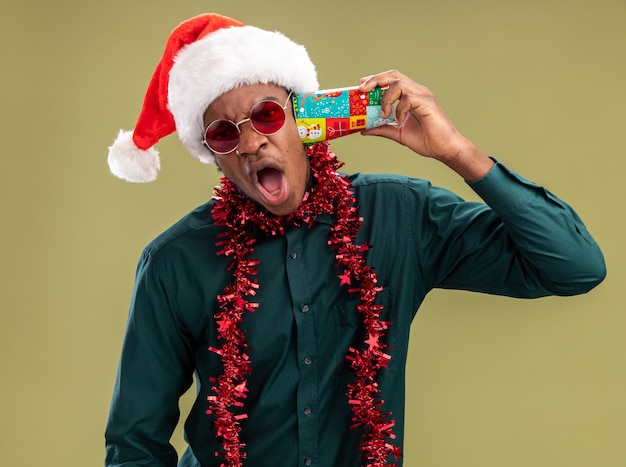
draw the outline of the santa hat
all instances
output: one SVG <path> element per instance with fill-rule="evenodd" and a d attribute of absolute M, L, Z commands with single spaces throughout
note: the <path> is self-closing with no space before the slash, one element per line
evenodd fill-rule
<path fill-rule="evenodd" d="M 202 144 L 203 116 L 209 104 L 221 95 L 242 85 L 264 83 L 273 83 L 297 93 L 309 92 L 318 90 L 316 71 L 304 47 L 295 43 L 279 32 L 266 31 L 217 14 L 203 14 L 181 23 L 170 35 L 162 57 L 151 78 L 140 114 L 133 131 L 121 131 L 109 150 L 108 163 L 112 174 L 131 182 L 147 182 L 155 180 L 160 167 L 159 154 L 154 145 L 162 138 L 176 131 L 181 141 L 192 156 L 205 163 L 215 163 L 214 155 Z"/>

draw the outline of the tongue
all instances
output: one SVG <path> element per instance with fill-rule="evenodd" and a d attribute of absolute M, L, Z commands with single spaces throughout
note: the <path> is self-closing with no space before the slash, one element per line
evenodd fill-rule
<path fill-rule="evenodd" d="M 270 193 L 274 193 L 280 189 L 282 185 L 282 174 L 278 171 L 274 169 L 269 168 L 259 171 L 257 175 L 259 183 L 263 186 L 264 189 Z"/>

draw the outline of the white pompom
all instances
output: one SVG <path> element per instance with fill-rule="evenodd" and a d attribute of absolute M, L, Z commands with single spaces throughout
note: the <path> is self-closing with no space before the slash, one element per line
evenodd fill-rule
<path fill-rule="evenodd" d="M 142 183 L 154 181 L 157 177 L 157 173 L 160 168 L 159 152 L 153 147 L 143 150 L 137 147 L 133 141 L 133 132 L 121 130 L 112 146 L 109 147 L 108 162 L 109 167 L 112 173 L 118 177 L 127 181 L 137 183 Z"/>

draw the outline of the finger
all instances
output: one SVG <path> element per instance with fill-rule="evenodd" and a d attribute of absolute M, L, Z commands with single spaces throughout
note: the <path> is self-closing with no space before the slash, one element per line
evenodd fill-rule
<path fill-rule="evenodd" d="M 400 122 L 404 122 L 408 118 L 409 114 L 416 106 L 410 101 L 409 97 L 404 98 L 406 99 L 399 100 L 395 107 L 395 115 L 396 121 Z"/>
<path fill-rule="evenodd" d="M 408 117 L 411 114 L 418 118 L 421 118 L 436 114 L 440 112 L 437 102 L 425 87 L 419 87 L 415 89 L 411 89 L 411 93 L 404 93 L 402 97 L 398 102 L 396 106 L 396 119 L 401 121 Z"/>
<path fill-rule="evenodd" d="M 361 91 L 368 92 L 375 88 L 377 86 L 384 87 L 399 79 L 402 79 L 404 76 L 396 70 L 389 70 L 384 72 L 373 75 L 368 76 L 361 78 L 359 88 Z"/>
<path fill-rule="evenodd" d="M 432 95 L 426 87 L 407 79 L 398 79 L 387 86 L 382 98 L 383 115 L 385 118 L 389 116 L 394 103 L 396 107 L 396 115 L 398 120 L 403 121 L 408 113 L 430 102 Z"/>
<path fill-rule="evenodd" d="M 384 126 L 373 128 L 366 130 L 362 130 L 360 133 L 364 136 L 375 136 L 384 137 L 389 139 L 396 140 L 399 130 L 391 125 L 384 125 Z"/>

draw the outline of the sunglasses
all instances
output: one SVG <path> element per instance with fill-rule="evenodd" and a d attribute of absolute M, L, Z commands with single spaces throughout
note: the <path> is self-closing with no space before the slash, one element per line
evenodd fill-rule
<path fill-rule="evenodd" d="M 258 133 L 262 135 L 271 135 L 277 132 L 283 127 L 286 116 L 285 112 L 293 92 L 290 92 L 284 105 L 282 106 L 277 102 L 270 100 L 263 100 L 253 106 L 248 117 L 236 123 L 226 119 L 219 119 L 212 122 L 205 128 L 202 143 L 210 150 L 214 153 L 222 155 L 229 153 L 236 149 L 240 141 L 240 125 L 249 121 L 253 129 Z"/>

